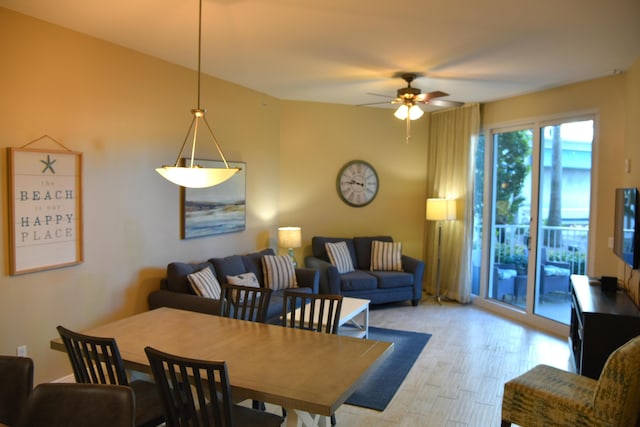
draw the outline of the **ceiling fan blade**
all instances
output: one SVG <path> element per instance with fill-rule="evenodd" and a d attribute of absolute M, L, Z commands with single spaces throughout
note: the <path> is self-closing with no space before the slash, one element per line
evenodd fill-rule
<path fill-rule="evenodd" d="M 441 91 L 433 91 L 424 94 L 425 98 L 426 101 L 430 101 L 432 99 L 447 96 L 449 96 L 449 94 Z"/>
<path fill-rule="evenodd" d="M 464 105 L 464 102 L 452 101 L 446 100 L 434 99 L 429 101 L 428 100 L 428 104 L 439 107 L 456 107 Z"/>

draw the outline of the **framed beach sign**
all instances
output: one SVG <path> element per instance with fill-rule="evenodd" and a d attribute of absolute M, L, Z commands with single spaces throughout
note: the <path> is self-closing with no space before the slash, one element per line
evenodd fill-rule
<path fill-rule="evenodd" d="M 9 195 L 10 274 L 14 275 L 78 264 L 83 261 L 82 230 L 82 153 L 70 151 L 17 148 L 8 148 L 9 174 Z"/>
<path fill-rule="evenodd" d="M 238 172 L 226 181 L 213 187 L 196 189 L 181 187 L 182 199 L 182 224 L 181 231 L 182 239 L 187 239 L 244 231 L 246 224 L 246 163 L 240 162 L 228 162 L 229 166 L 241 168 Z M 205 167 L 224 167 L 224 161 L 198 160 L 197 163 Z"/>

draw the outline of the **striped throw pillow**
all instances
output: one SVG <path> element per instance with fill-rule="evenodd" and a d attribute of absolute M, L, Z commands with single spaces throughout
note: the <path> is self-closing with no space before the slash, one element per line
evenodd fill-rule
<path fill-rule="evenodd" d="M 192 290 L 196 295 L 209 298 L 220 299 L 221 293 L 221 287 L 218 281 L 212 272 L 210 268 L 207 267 L 195 273 L 189 274 L 187 277 Z"/>
<path fill-rule="evenodd" d="M 382 271 L 403 271 L 402 266 L 402 246 L 400 242 L 384 242 L 375 240 L 372 242 L 371 259 L 371 271 L 377 270 Z"/>
<path fill-rule="evenodd" d="M 336 266 L 339 274 L 342 274 L 354 271 L 353 262 L 348 249 L 346 242 L 342 241 L 343 242 L 329 243 L 330 242 L 325 243 L 325 247 L 330 261 L 332 265 Z"/>
<path fill-rule="evenodd" d="M 289 256 L 284 256 L 266 255 L 262 257 L 262 263 L 265 286 L 275 291 L 281 289 L 297 287 L 297 281 L 293 264 Z"/>

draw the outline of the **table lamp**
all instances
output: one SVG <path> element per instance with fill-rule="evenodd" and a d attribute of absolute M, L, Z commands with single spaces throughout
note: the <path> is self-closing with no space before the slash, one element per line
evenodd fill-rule
<path fill-rule="evenodd" d="M 456 203 L 455 199 L 435 198 L 429 198 L 426 202 L 426 220 L 434 221 L 438 221 L 438 245 L 436 287 L 436 299 L 441 305 L 440 288 L 440 271 L 441 249 L 441 239 L 442 221 L 452 220 L 456 220 Z"/>
<path fill-rule="evenodd" d="M 298 266 L 294 256 L 293 248 L 297 248 L 301 247 L 301 227 L 280 227 L 278 230 L 278 235 L 279 247 L 288 249 L 288 254 L 291 260 L 294 268 Z"/>

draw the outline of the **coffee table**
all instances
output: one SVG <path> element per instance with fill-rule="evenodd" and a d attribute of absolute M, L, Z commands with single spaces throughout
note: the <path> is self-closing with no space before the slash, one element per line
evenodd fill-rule
<path fill-rule="evenodd" d="M 369 314 L 369 309 L 370 301 L 366 299 L 353 298 L 344 296 L 342 305 L 338 334 L 351 336 L 359 338 L 368 338 Z"/>

